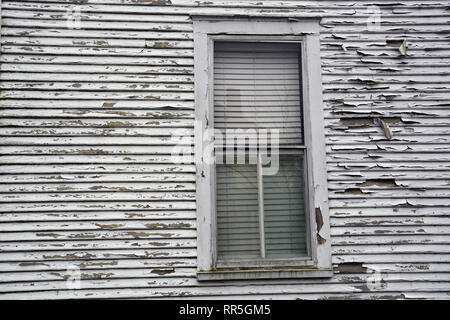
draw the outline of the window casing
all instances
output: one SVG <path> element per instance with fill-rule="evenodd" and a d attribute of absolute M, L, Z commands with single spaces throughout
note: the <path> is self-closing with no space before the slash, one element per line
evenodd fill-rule
<path fill-rule="evenodd" d="M 258 278 L 323 277 L 331 276 L 331 264 L 323 123 L 318 32 L 318 21 L 309 19 L 301 21 L 220 20 L 202 17 L 194 17 L 194 60 L 196 107 L 195 142 L 195 153 L 197 172 L 198 254 L 198 280 L 213 280 Z M 241 42 L 245 45 L 259 44 L 287 44 L 299 47 L 299 87 L 296 92 L 300 94 L 298 109 L 301 114 L 301 140 L 284 144 L 280 136 L 280 171 L 296 168 L 293 172 L 298 175 L 297 181 L 288 174 L 280 179 L 261 174 L 263 152 L 246 149 L 247 159 L 254 155 L 258 161 L 254 164 L 236 166 L 217 163 L 211 160 L 228 156 L 228 148 L 218 149 L 214 147 L 214 124 L 219 127 L 222 120 L 226 125 L 226 110 L 215 111 L 215 105 L 221 104 L 215 101 L 214 72 L 214 46 Z M 279 200 L 280 195 L 267 193 L 267 185 L 290 179 L 304 186 L 303 197 L 304 222 L 298 224 L 305 227 L 304 243 L 297 241 L 286 249 L 285 239 L 281 239 L 284 244 L 268 242 L 265 209 L 272 196 Z M 228 235 L 224 243 L 221 227 L 229 222 L 228 230 L 232 230 L 233 220 L 221 214 L 223 210 L 222 203 L 232 207 L 234 201 L 238 206 L 240 198 L 250 201 L 253 216 L 246 217 L 252 227 L 258 222 L 259 243 L 255 233 L 249 233 L 253 246 L 248 245 L 249 250 L 236 258 L 236 251 L 228 250 L 231 254 L 225 254 L 228 248 L 235 248 L 241 240 Z M 253 193 L 241 196 L 234 194 L 232 189 L 217 187 L 217 182 L 226 181 L 237 174 L 252 182 Z M 291 203 L 292 198 L 289 202 L 294 215 L 301 203 Z M 275 233 L 285 233 L 276 221 Z M 282 249 L 293 254 L 277 254 L 277 247 Z M 278 210 L 268 210 L 277 213 L 285 209 L 277 202 Z M 237 226 L 242 227 L 238 220 L 243 217 L 237 217 Z"/>

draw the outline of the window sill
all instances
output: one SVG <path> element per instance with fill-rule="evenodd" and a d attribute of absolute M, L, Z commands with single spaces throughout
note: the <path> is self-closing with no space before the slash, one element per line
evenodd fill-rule
<path fill-rule="evenodd" d="M 332 277 L 333 273 L 331 269 L 296 268 L 295 268 L 282 268 L 278 269 L 257 269 L 235 270 L 237 269 L 206 271 L 197 271 L 197 280 L 201 281 L 216 280 L 239 280 L 262 279 L 275 279 L 298 278 L 327 278 Z"/>

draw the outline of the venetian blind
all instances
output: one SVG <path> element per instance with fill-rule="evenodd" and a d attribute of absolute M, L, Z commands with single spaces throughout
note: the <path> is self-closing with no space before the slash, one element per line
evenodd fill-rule
<path fill-rule="evenodd" d="M 285 146 L 292 146 L 302 143 L 302 128 L 299 89 L 299 45 L 291 43 L 255 43 L 233 42 L 216 42 L 214 49 L 214 127 L 226 135 L 226 129 L 258 130 L 263 129 L 279 129 L 280 145 Z M 220 144 L 220 139 L 216 140 Z"/>

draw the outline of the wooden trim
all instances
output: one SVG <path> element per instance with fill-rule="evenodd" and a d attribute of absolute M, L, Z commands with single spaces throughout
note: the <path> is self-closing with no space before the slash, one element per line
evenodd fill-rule
<path fill-rule="evenodd" d="M 333 273 L 332 269 L 326 270 L 302 268 L 281 268 L 277 269 L 273 269 L 263 270 L 259 269 L 239 270 L 224 270 L 207 272 L 203 271 L 197 273 L 197 278 L 199 281 L 206 280 L 238 280 L 261 279 L 271 279 L 278 278 L 276 279 L 291 278 L 315 278 L 332 277 Z"/>
<path fill-rule="evenodd" d="M 314 268 L 315 264 L 313 260 L 309 257 L 298 257 L 296 258 L 272 259 L 263 259 L 241 260 L 221 260 L 216 263 L 215 267 L 218 269 L 224 269 L 226 268 L 232 270 L 238 268 L 271 268 L 276 267 L 280 268 L 295 267 L 303 267 Z"/>
<path fill-rule="evenodd" d="M 208 84 L 211 78 L 210 74 L 212 63 L 210 54 L 207 54 L 207 60 L 204 53 L 209 51 L 208 38 L 206 34 L 202 33 L 194 33 L 194 77 L 196 85 L 195 88 L 195 117 L 196 119 L 194 127 L 195 132 L 194 145 L 196 169 L 196 185 L 197 213 L 198 251 L 198 268 L 200 270 L 209 270 L 213 268 L 214 255 L 215 249 L 211 246 L 215 237 L 215 208 L 213 200 L 213 194 L 212 177 L 214 173 L 213 166 L 206 158 L 207 142 L 204 138 L 208 131 L 208 129 L 212 129 L 211 117 L 209 105 L 211 92 Z"/>
<path fill-rule="evenodd" d="M 316 254 L 317 267 L 322 268 L 331 268 L 331 244 L 329 223 L 327 173 L 325 143 L 323 105 L 320 53 L 320 41 L 318 35 L 306 35 L 304 43 L 305 57 L 303 65 L 303 69 L 304 79 L 303 83 L 305 131 L 306 135 L 306 145 L 309 146 L 308 159 L 308 167 L 310 179 L 309 186 L 312 207 L 309 209 L 310 213 L 312 228 L 312 255 Z M 318 231 L 318 224 L 316 220 L 316 212 L 320 213 L 323 223 Z"/>

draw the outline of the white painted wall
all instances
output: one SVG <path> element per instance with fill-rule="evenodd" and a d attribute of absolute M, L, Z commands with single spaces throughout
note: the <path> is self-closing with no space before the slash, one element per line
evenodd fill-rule
<path fill-rule="evenodd" d="M 20 298 L 151 298 L 172 296 L 230 298 L 303 298 L 307 299 L 360 298 L 380 299 L 411 298 L 450 298 L 450 90 L 450 34 L 448 1 L 282 1 L 226 1 L 160 0 L 156 1 L 110 0 L 67 1 L 63 0 L 2 1 L 1 51 L 0 188 L 0 299 Z M 191 156 L 185 155 L 186 164 L 180 164 L 170 153 L 175 143 L 170 134 L 176 129 L 188 137 L 183 142 L 186 152 L 191 152 L 194 129 L 193 39 L 191 15 L 204 13 L 268 16 L 321 15 L 321 50 L 333 262 L 336 274 L 330 279 L 230 281 L 199 284 L 196 279 L 195 168 Z M 80 9 L 80 29 L 69 29 L 67 23 L 68 7 Z M 81 275 L 80 289 L 75 289 L 65 280 L 77 277 L 78 267 Z M 377 21 L 380 12 L 380 28 L 370 22 Z M 399 47 L 405 41 L 406 51 Z"/>

